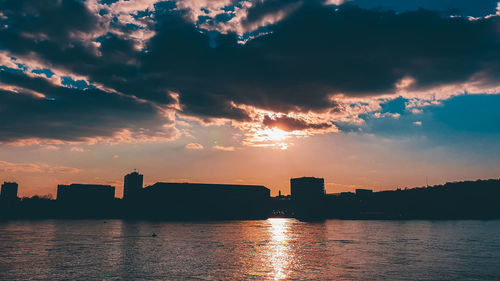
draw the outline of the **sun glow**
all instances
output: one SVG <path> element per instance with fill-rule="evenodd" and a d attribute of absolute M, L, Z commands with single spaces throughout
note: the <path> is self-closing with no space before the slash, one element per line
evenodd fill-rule
<path fill-rule="evenodd" d="M 285 142 L 291 137 L 291 133 L 281 130 L 277 128 L 266 128 L 261 129 L 257 130 L 253 136 L 253 142 L 259 145 L 255 146 L 270 147 L 274 147 L 282 149 L 286 149 L 289 147 L 289 143 Z"/>
<path fill-rule="evenodd" d="M 290 135 L 286 132 L 277 128 L 268 128 L 261 130 L 261 134 L 265 139 L 265 140 L 278 142 L 286 140 L 289 136 Z"/>

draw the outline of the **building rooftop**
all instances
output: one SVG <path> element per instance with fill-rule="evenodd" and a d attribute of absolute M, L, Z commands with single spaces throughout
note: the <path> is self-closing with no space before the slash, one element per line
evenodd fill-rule
<path fill-rule="evenodd" d="M 266 187 L 261 185 L 250 185 L 228 184 L 219 184 L 197 183 L 186 183 L 188 182 L 182 183 L 162 182 L 158 182 L 145 188 L 160 187 L 158 186 L 165 187 L 169 187 L 173 188 L 178 186 L 181 185 L 189 187 L 210 188 L 242 188 L 261 189 L 265 189 L 270 190 Z"/>
<path fill-rule="evenodd" d="M 296 178 L 291 178 L 291 180 L 307 180 L 305 179 L 312 180 L 323 180 L 323 178 L 313 177 L 298 177 Z"/>

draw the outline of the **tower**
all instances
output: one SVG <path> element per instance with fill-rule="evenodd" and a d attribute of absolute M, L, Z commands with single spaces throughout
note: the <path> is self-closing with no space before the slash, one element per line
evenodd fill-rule
<path fill-rule="evenodd" d="M 291 197 L 293 209 L 296 218 L 307 220 L 315 220 L 324 218 L 325 204 L 325 195 L 324 178 L 306 177 L 301 178 L 292 178 L 290 182 L 291 192 Z"/>
<path fill-rule="evenodd" d="M 17 195 L 18 193 L 18 184 L 14 182 L 4 182 L 1 186 L 0 199 L 12 201 L 18 199 Z"/>
<path fill-rule="evenodd" d="M 135 171 L 124 176 L 124 186 L 123 199 L 126 200 L 133 200 L 138 198 L 139 194 L 142 190 L 143 184 L 143 175 L 138 173 L 139 172 Z"/>
<path fill-rule="evenodd" d="M 297 200 L 315 200 L 323 198 L 325 194 L 324 182 L 324 178 L 306 177 L 300 178 L 293 178 L 290 180 L 291 194 L 292 199 Z"/>

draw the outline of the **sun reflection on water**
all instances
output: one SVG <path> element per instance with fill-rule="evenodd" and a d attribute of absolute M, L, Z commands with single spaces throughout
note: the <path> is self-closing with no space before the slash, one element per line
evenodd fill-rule
<path fill-rule="evenodd" d="M 275 280 L 282 280 L 287 278 L 289 274 L 290 270 L 290 266 L 293 259 L 293 254 L 290 248 L 290 231 L 289 229 L 291 221 L 289 219 L 277 218 L 273 218 L 268 220 L 270 224 L 270 252 L 269 256 L 271 265 L 273 269 L 273 276 Z"/>

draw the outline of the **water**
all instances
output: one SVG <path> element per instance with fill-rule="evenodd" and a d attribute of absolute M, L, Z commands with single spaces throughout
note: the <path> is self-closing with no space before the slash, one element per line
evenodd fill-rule
<path fill-rule="evenodd" d="M 320 223 L 306 223 L 291 219 L 271 219 L 264 221 L 251 221 L 188 223 L 156 222 L 112 220 L 108 221 L 60 220 L 0 222 L 0 280 L 117 280 L 145 279 L 156 280 L 280 280 L 284 279 L 303 280 L 500 280 L 500 221 L 351 221 L 331 220 Z"/>

